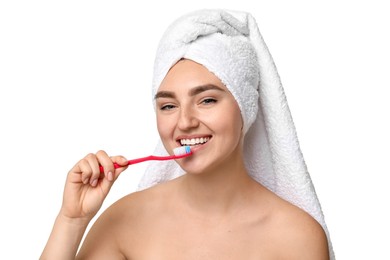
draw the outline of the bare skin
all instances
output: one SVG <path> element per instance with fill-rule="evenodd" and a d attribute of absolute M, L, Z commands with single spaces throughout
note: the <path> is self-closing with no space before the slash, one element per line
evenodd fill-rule
<path fill-rule="evenodd" d="M 88 156 L 77 164 L 70 172 L 65 188 L 63 205 L 41 259 L 154 259 L 184 260 L 199 259 L 278 259 L 321 260 L 329 259 L 326 235 L 320 225 L 304 211 L 285 201 L 249 177 L 243 162 L 243 149 L 242 124 L 239 109 L 233 97 L 223 84 L 215 76 L 202 66 L 189 60 L 182 60 L 172 68 L 160 86 L 159 93 L 156 97 L 157 121 L 160 136 L 167 150 L 171 151 L 183 140 L 197 137 L 208 138 L 208 142 L 193 147 L 194 155 L 177 161 L 187 173 L 181 177 L 145 190 L 128 195 L 112 205 L 95 222 L 76 257 L 77 248 L 88 224 L 97 211 L 115 180 L 124 169 L 113 170 L 113 162 L 124 164 L 124 157 L 110 157 L 103 152 Z M 98 168 L 100 164 L 104 166 L 105 174 L 99 178 Z"/>
<path fill-rule="evenodd" d="M 301 210 L 277 197 L 272 193 L 256 183 L 250 180 L 241 187 L 246 189 L 236 194 L 230 205 L 206 205 L 199 207 L 195 207 L 180 194 L 186 181 L 186 176 L 173 181 L 153 188 L 149 190 L 133 194 L 126 197 L 114 204 L 97 222 L 87 238 L 77 259 L 249 259 L 328 259 L 326 238 L 320 225 L 309 216 Z"/>

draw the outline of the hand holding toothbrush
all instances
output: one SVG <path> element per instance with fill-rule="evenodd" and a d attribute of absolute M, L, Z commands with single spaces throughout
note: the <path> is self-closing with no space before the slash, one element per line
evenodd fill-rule
<path fill-rule="evenodd" d="M 79 161 L 69 172 L 66 181 L 63 198 L 63 203 L 59 214 L 57 217 L 48 241 L 42 254 L 40 259 L 58 259 L 59 255 L 63 259 L 74 259 L 85 231 L 89 223 L 101 207 L 103 202 L 115 181 L 122 172 L 126 169 L 128 165 L 150 160 L 167 160 L 184 158 L 192 154 L 191 150 L 189 146 L 174 148 L 174 155 L 168 156 L 149 156 L 132 160 L 127 160 L 122 156 L 117 156 L 109 157 L 106 152 L 100 151 L 95 154 L 89 154 Z"/>
<path fill-rule="evenodd" d="M 82 159 L 69 171 L 66 182 L 64 191 L 62 208 L 60 213 L 65 216 L 73 219 L 77 218 L 89 221 L 93 218 L 98 211 L 111 188 L 114 182 L 123 171 L 127 168 L 128 162 L 123 156 L 117 156 L 109 157 L 106 152 L 100 151 L 95 154 L 89 154 Z M 124 167 L 115 168 L 114 164 L 119 165 Z M 101 172 L 101 167 L 103 167 L 105 171 Z"/>
<path fill-rule="evenodd" d="M 128 164 L 127 160 L 121 156 L 109 157 L 104 151 L 100 151 L 95 154 L 89 154 L 79 161 L 69 172 L 67 177 L 64 191 L 62 207 L 57 217 L 48 241 L 40 258 L 41 259 L 75 259 L 78 248 L 88 225 L 100 208 L 114 182 L 125 169 Z M 125 166 L 115 169 L 114 164 Z M 100 170 L 100 166 L 104 167 L 104 174 Z"/>
<path fill-rule="evenodd" d="M 78 162 L 71 170 L 68 174 L 64 192 L 63 204 L 60 213 L 65 216 L 73 219 L 78 218 L 86 221 L 90 221 L 98 211 L 111 188 L 114 182 L 122 172 L 126 169 L 128 165 L 139 163 L 150 160 L 167 160 L 184 158 L 192 154 L 191 150 L 189 146 L 176 147 L 173 151 L 174 155 L 168 156 L 157 156 L 153 155 L 136 159 L 128 160 L 122 156 L 109 157 L 106 152 L 100 151 L 95 154 L 89 154 Z"/>

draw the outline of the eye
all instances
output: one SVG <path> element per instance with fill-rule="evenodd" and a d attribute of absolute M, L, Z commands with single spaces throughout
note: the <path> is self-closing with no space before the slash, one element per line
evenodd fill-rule
<path fill-rule="evenodd" d="M 160 110 L 165 110 L 168 111 L 166 110 L 171 110 L 175 108 L 176 106 L 172 104 L 164 104 L 166 105 L 162 105 L 160 106 Z"/>
<path fill-rule="evenodd" d="M 201 103 L 206 105 L 214 103 L 217 103 L 217 100 L 213 98 L 204 98 L 201 102 Z"/>

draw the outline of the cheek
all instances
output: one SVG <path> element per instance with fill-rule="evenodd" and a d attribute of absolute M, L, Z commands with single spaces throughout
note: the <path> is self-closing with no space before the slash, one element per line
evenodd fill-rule
<path fill-rule="evenodd" d="M 235 126 L 239 125 L 237 126 L 241 127 L 243 123 L 243 122 L 240 109 L 238 105 L 235 100 L 231 100 L 229 105 L 227 106 L 225 106 L 226 116 L 229 116 L 231 123 L 232 121 Z"/>
<path fill-rule="evenodd" d="M 173 130 L 175 126 L 172 116 L 162 116 L 157 114 L 156 117 L 156 119 L 157 129 L 161 139 L 163 140 L 165 138 L 171 138 L 171 137 L 173 134 Z"/>
<path fill-rule="evenodd" d="M 241 139 L 242 135 L 243 123 L 242 117 L 240 111 L 237 106 L 237 108 L 235 109 L 231 109 L 229 112 L 228 111 L 226 116 L 229 115 L 230 115 L 229 119 L 226 120 L 226 123 L 224 127 L 226 132 L 228 132 L 237 140 Z"/>
<path fill-rule="evenodd" d="M 243 122 L 241 114 L 238 108 L 234 108 L 230 107 L 226 107 L 217 112 L 211 113 L 207 113 L 202 117 L 202 121 L 207 125 L 212 127 L 216 132 L 227 134 L 234 137 L 240 138 L 243 126 Z"/>
<path fill-rule="evenodd" d="M 157 115 L 156 118 L 157 128 L 158 132 L 161 137 L 162 139 L 164 135 L 167 130 L 167 126 L 163 119 Z"/>
<path fill-rule="evenodd" d="M 240 112 L 236 113 L 235 113 L 233 117 L 234 119 L 232 120 L 233 124 L 232 123 L 231 128 L 234 133 L 234 135 L 241 136 L 243 127 L 243 122 L 242 117 Z"/>

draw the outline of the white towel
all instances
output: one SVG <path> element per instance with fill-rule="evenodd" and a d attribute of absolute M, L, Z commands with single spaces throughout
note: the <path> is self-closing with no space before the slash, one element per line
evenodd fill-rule
<path fill-rule="evenodd" d="M 180 17 L 167 30 L 162 38 L 157 51 L 152 86 L 153 96 L 170 68 L 181 58 L 187 58 L 195 61 L 203 65 L 223 82 L 236 99 L 239 105 L 243 119 L 245 136 L 244 143 L 245 162 L 249 173 L 252 177 L 279 196 L 304 210 L 314 217 L 322 226 L 328 238 L 331 259 L 335 259 L 329 234 L 321 207 L 299 146 L 295 128 L 279 76 L 276 67 L 265 43 L 259 31 L 256 21 L 249 13 L 226 10 L 200 10 Z M 175 161 L 165 162 L 151 162 L 140 182 L 139 189 L 144 189 L 179 176 L 184 173 Z M 160 140 L 154 154 L 166 155 L 167 153 Z"/>

